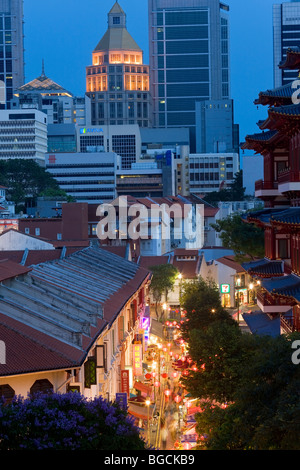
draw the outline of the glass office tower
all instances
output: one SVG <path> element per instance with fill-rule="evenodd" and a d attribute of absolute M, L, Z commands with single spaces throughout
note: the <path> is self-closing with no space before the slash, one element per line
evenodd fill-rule
<path fill-rule="evenodd" d="M 24 84 L 24 57 L 23 34 L 23 0 L 0 0 L 0 76 L 1 92 L 0 109 L 10 108 L 10 101 L 13 97 L 14 91 Z"/>
<path fill-rule="evenodd" d="M 295 48 L 300 47 L 300 0 L 294 0 L 286 3 L 273 5 L 273 30 L 274 52 L 274 87 L 276 88 L 289 83 L 298 78 L 298 72 L 294 70 L 282 70 L 278 68 L 279 63 L 286 58 L 286 52 L 288 48 Z"/>
<path fill-rule="evenodd" d="M 229 7 L 218 0 L 149 0 L 149 36 L 150 76 L 151 92 L 153 103 L 153 122 L 155 127 L 188 127 L 190 131 L 191 153 L 196 150 L 196 101 L 230 99 L 229 29 L 229 19 L 228 15 Z"/>

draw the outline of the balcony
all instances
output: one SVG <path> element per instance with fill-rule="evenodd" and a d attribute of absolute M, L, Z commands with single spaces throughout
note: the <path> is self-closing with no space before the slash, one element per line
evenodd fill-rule
<path fill-rule="evenodd" d="M 257 293 L 257 304 L 260 309 L 265 313 L 270 315 L 275 314 L 288 312 L 294 304 L 293 300 L 289 300 L 279 297 L 272 296 L 267 292 L 261 291 Z"/>
<path fill-rule="evenodd" d="M 292 316 L 288 317 L 281 315 L 280 316 L 280 324 L 281 332 L 284 334 L 290 334 L 296 331 L 297 331 L 293 321 L 293 317 Z"/>
<path fill-rule="evenodd" d="M 280 195 L 280 193 L 278 189 L 278 183 L 273 181 L 267 181 L 259 180 L 255 182 L 255 197 L 259 198 L 270 197 L 275 197 Z"/>
<path fill-rule="evenodd" d="M 289 169 L 282 171 L 278 176 L 278 186 L 280 193 L 283 193 L 293 191 L 300 191 L 300 172 L 298 171 L 293 171 Z"/>

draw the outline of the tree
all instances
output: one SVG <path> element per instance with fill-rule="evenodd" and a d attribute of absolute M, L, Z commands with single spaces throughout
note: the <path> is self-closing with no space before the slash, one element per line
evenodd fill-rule
<path fill-rule="evenodd" d="M 220 233 L 220 237 L 222 241 L 223 246 L 234 251 L 236 260 L 239 262 L 247 261 L 249 258 L 253 259 L 257 257 L 259 258 L 263 258 L 265 253 L 264 244 L 264 230 L 251 223 L 244 222 L 239 214 L 235 214 L 226 218 L 219 220 L 214 224 L 211 224 L 212 228 L 216 230 L 217 233 Z"/>
<path fill-rule="evenodd" d="M 27 398 L 15 397 L 12 403 L 0 402 L 0 450 L 112 450 L 148 450 L 145 442 L 139 435 L 138 429 L 134 426 L 132 418 L 128 415 L 126 410 L 121 409 L 117 403 L 111 403 L 100 397 L 88 401 L 76 391 L 64 394 L 38 394 Z"/>
<path fill-rule="evenodd" d="M 0 185 L 6 186 L 8 189 L 7 195 L 9 200 L 13 201 L 17 206 L 25 203 L 27 199 L 35 200 L 39 195 L 46 191 L 52 191 L 52 194 L 61 195 L 62 192 L 57 182 L 53 176 L 37 163 L 33 160 L 15 159 L 11 159 L 6 161 L 0 161 Z M 66 196 L 65 191 L 64 194 Z"/>
<path fill-rule="evenodd" d="M 198 387 L 196 391 L 200 396 L 210 396 L 201 407 L 203 411 L 196 415 L 197 425 L 196 429 L 199 435 L 206 435 L 206 439 L 200 442 L 200 446 L 210 450 L 298 450 L 300 439 L 300 371 L 299 366 L 292 363 L 291 356 L 291 346 L 292 340 L 300 337 L 299 333 L 288 336 L 284 335 L 274 338 L 270 336 L 258 336 L 246 334 L 235 335 L 234 331 L 221 334 L 222 329 L 220 325 L 214 325 L 206 331 L 207 337 L 202 343 L 201 356 L 209 359 L 204 369 L 198 374 L 197 381 Z M 222 387 L 230 392 L 230 403 L 224 406 L 222 394 Z M 218 341 L 223 346 L 217 351 Z"/>
<path fill-rule="evenodd" d="M 215 204 L 219 202 L 234 201 L 241 201 L 245 200 L 245 191 L 246 189 L 243 185 L 243 170 L 241 170 L 235 174 L 234 180 L 232 184 L 227 188 L 223 188 L 218 191 L 214 191 L 207 194 L 204 198 L 205 201 L 211 204 Z"/>
<path fill-rule="evenodd" d="M 223 309 L 218 288 L 216 284 L 213 280 L 209 279 L 205 281 L 203 278 L 199 278 L 187 283 L 183 286 L 181 300 L 181 305 L 185 313 L 185 321 L 181 328 L 184 339 L 188 342 L 190 341 L 190 333 L 194 330 L 198 330 L 207 328 L 209 324 L 215 321 L 222 320 L 230 322 L 234 322 L 226 310 Z"/>
<path fill-rule="evenodd" d="M 155 302 L 155 308 L 157 319 L 159 319 L 158 305 L 161 300 L 163 293 L 167 302 L 168 292 L 174 288 L 174 285 L 179 273 L 176 267 L 170 264 L 165 264 L 163 265 L 158 265 L 150 267 L 149 268 L 153 275 L 152 278 L 150 288 L 153 298 Z"/>

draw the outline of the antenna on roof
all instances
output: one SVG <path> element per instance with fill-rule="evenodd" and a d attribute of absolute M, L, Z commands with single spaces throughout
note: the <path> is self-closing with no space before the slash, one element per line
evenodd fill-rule
<path fill-rule="evenodd" d="M 42 76 L 45 76 L 45 70 L 44 63 L 44 59 L 42 59 Z"/>

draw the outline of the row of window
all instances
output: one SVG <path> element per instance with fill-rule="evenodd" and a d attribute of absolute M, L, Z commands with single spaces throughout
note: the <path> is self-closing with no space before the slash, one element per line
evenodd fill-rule
<path fill-rule="evenodd" d="M 225 175 L 226 174 L 219 174 L 219 172 L 213 172 L 209 173 L 205 172 L 207 173 L 191 173 L 190 176 L 190 182 L 199 181 L 218 181 L 224 179 Z M 232 180 L 233 178 L 233 172 L 227 172 L 226 175 L 226 179 L 228 180 Z"/>
<path fill-rule="evenodd" d="M 208 10 L 194 10 L 192 11 L 184 11 L 170 12 L 166 11 L 165 14 L 162 12 L 158 12 L 156 16 L 157 20 L 157 25 L 159 26 L 168 25 L 166 26 L 179 25 L 184 25 L 188 26 L 191 25 L 208 25 Z"/>

